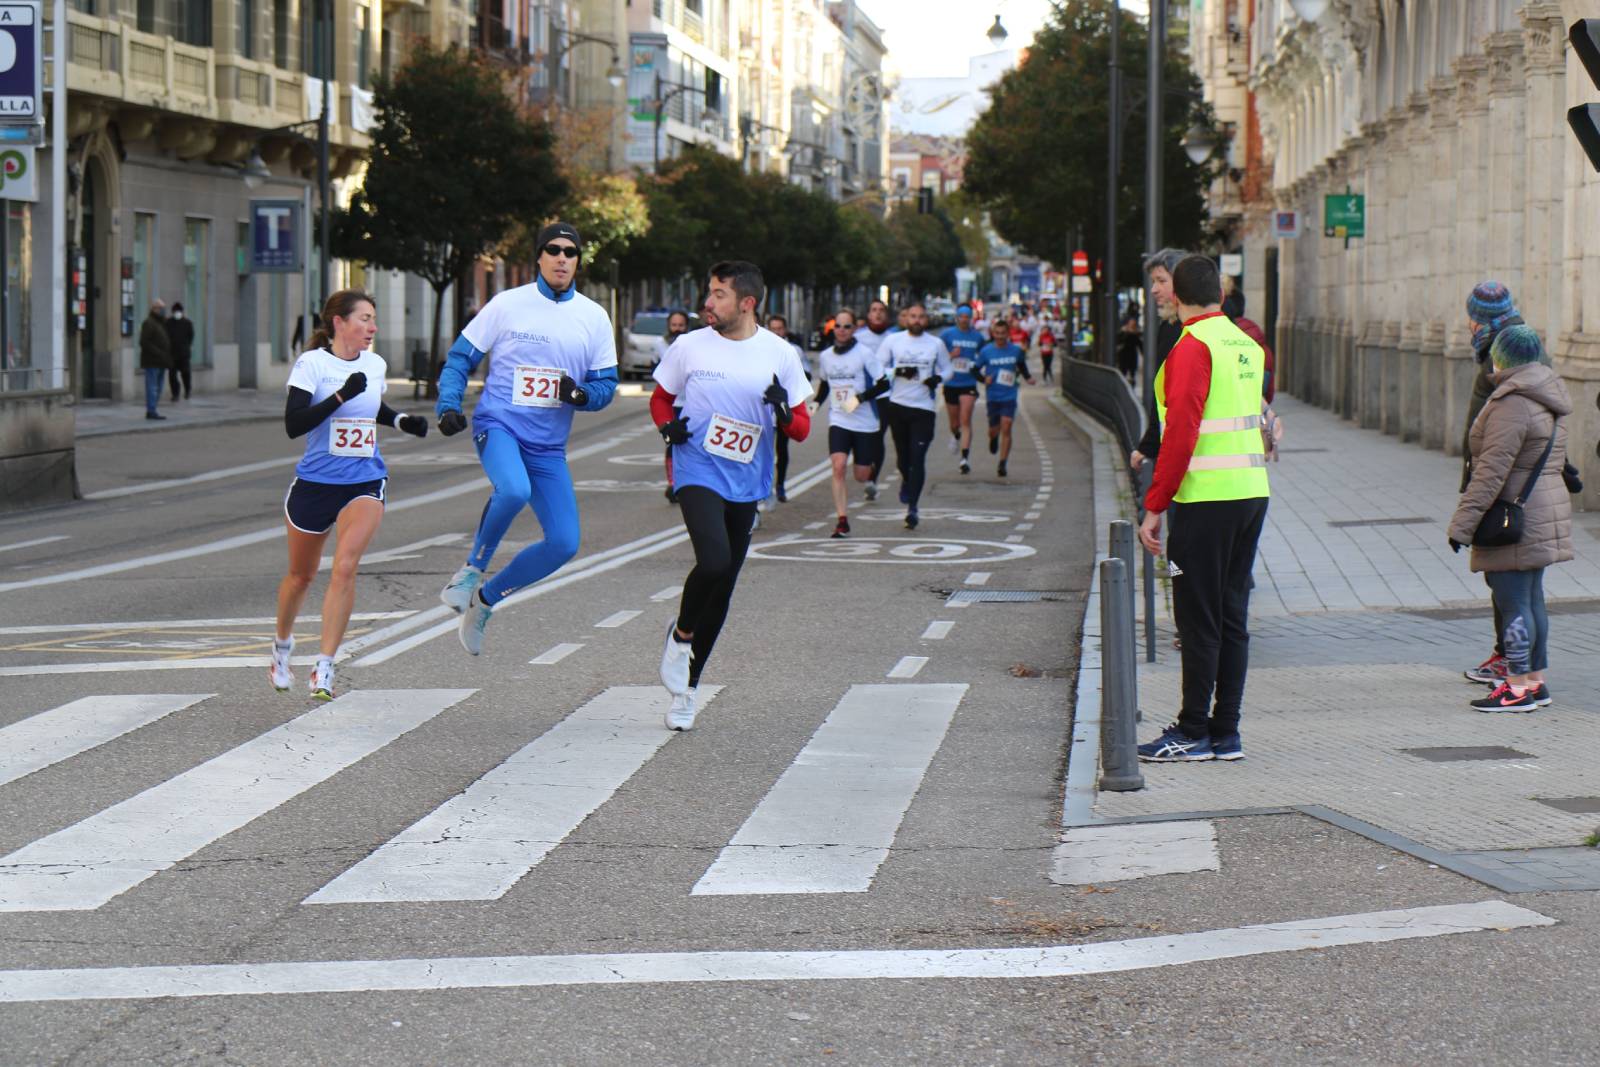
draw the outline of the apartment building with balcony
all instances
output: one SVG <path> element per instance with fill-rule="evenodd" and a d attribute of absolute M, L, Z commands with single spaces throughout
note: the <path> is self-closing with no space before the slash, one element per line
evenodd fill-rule
<path fill-rule="evenodd" d="M 671 159 L 689 144 L 706 144 L 732 156 L 738 153 L 739 86 L 737 56 L 740 45 L 738 11 L 731 0 L 637 0 L 628 7 L 629 42 L 625 163 L 652 173 L 659 161 Z"/>

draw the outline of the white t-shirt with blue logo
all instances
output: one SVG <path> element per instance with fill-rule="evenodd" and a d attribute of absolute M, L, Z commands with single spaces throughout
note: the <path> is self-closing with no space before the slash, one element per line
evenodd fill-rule
<path fill-rule="evenodd" d="M 926 381 L 936 374 L 946 382 L 952 374 L 949 351 L 940 339 L 925 332 L 915 336 L 907 331 L 888 335 L 878 350 L 878 357 L 891 378 L 892 386 L 889 398 L 891 403 L 931 411 L 935 410 L 934 394 L 927 387 Z M 910 367 L 916 370 L 915 378 L 905 378 L 896 374 L 897 369 Z"/>
<path fill-rule="evenodd" d="M 570 432 L 574 407 L 559 400 L 559 381 L 563 372 L 581 386 L 590 372 L 618 365 L 612 325 L 604 309 L 579 292 L 560 302 L 548 298 L 535 283 L 500 292 L 461 331 L 469 343 L 489 357 L 490 367 L 473 420 L 476 431 L 492 426 L 507 431 L 528 449 L 564 452 Z"/>
<path fill-rule="evenodd" d="M 378 448 L 376 420 L 386 386 L 387 367 L 382 357 L 367 349 L 354 360 L 343 360 L 325 348 L 302 352 L 291 370 L 286 387 L 309 392 L 314 405 L 337 393 L 352 373 L 360 372 L 366 376 L 367 386 L 360 394 L 344 401 L 334 412 L 306 435 L 305 453 L 296 468 L 296 475 L 306 481 L 342 485 L 357 484 L 386 478 L 387 470 Z"/>
<path fill-rule="evenodd" d="M 794 346 L 759 326 L 755 335 L 742 341 L 732 341 L 711 328 L 697 329 L 677 339 L 653 373 L 655 381 L 676 398 L 675 403 L 687 421 L 691 442 L 673 447 L 674 483 L 678 489 L 699 485 L 710 489 L 729 502 L 752 502 L 764 499 L 771 490 L 774 467 L 774 410 L 762 397 L 776 375 L 793 409 L 807 401 L 812 391 Z"/>
<path fill-rule="evenodd" d="M 880 426 L 875 404 L 859 401 L 848 413 L 845 408 L 850 406 L 846 398 L 857 397 L 872 387 L 885 374 L 876 356 L 858 343 L 842 354 L 832 347 L 822 350 L 818 358 L 818 374 L 830 386 L 826 403 L 830 427 L 858 432 L 875 433 Z"/>

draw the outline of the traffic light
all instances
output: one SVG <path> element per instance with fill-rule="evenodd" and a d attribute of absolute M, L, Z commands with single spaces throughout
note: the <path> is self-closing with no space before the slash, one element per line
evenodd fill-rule
<path fill-rule="evenodd" d="M 1588 103 L 1572 107 L 1567 114 L 1568 122 L 1592 166 L 1600 172 L 1600 103 Z M 1600 19 L 1589 18 L 1575 21 L 1569 31 L 1569 40 L 1594 85 L 1600 90 Z"/>

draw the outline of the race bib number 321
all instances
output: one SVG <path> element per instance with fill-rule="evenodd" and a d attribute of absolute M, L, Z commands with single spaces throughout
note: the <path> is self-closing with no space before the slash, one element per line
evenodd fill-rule
<path fill-rule="evenodd" d="M 714 413 L 710 422 L 703 444 L 704 450 L 711 455 L 747 465 L 753 461 L 756 447 L 763 431 L 761 426 Z"/>
<path fill-rule="evenodd" d="M 552 408 L 560 406 L 559 390 L 562 371 L 558 368 L 518 365 L 514 372 L 512 401 L 515 406 L 523 406 Z"/>
<path fill-rule="evenodd" d="M 331 418 L 329 422 L 329 454 L 333 456 L 370 458 L 375 455 L 376 441 L 375 420 L 358 418 Z"/>

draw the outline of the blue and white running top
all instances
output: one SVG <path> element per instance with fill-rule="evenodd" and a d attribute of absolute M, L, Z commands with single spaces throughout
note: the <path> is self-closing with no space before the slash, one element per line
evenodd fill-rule
<path fill-rule="evenodd" d="M 874 403 L 857 401 L 853 406 L 850 401 L 869 389 L 885 375 L 876 355 L 858 343 L 843 353 L 832 347 L 824 349 L 818 356 L 818 374 L 829 384 L 828 415 L 830 427 L 859 432 L 876 433 L 879 428 L 879 419 Z"/>
<path fill-rule="evenodd" d="M 387 477 L 386 465 L 378 450 L 376 420 L 386 387 L 387 368 L 384 360 L 373 351 L 363 351 L 355 360 L 343 360 L 325 348 L 302 352 L 292 369 L 285 387 L 310 392 L 313 405 L 335 394 L 352 373 L 362 372 L 368 381 L 363 393 L 344 401 L 334 412 L 306 435 L 305 453 L 296 468 L 296 476 L 311 482 L 345 485 L 374 481 Z"/>
<path fill-rule="evenodd" d="M 474 348 L 490 357 L 490 368 L 472 421 L 477 432 L 492 426 L 505 430 L 527 449 L 565 451 L 575 408 L 559 399 L 559 382 L 563 372 L 582 387 L 591 372 L 616 367 L 617 359 L 611 321 L 602 307 L 580 293 L 569 291 L 559 300 L 551 299 L 536 282 L 498 293 L 462 330 L 462 335 Z"/>
<path fill-rule="evenodd" d="M 1001 403 L 1014 401 L 1018 398 L 1017 378 L 1027 373 L 1025 354 L 1019 346 L 1009 343 L 1002 345 L 990 343 L 981 350 L 974 369 L 986 382 L 990 377 L 995 380 L 987 385 L 986 394 L 987 401 Z"/>
<path fill-rule="evenodd" d="M 752 502 L 764 499 L 771 491 L 775 463 L 774 410 L 762 397 L 776 375 L 792 408 L 805 403 L 812 391 L 794 346 L 761 327 L 745 341 L 731 341 L 710 327 L 685 333 L 668 350 L 652 376 L 665 391 L 672 394 L 691 435 L 689 443 L 672 447 L 674 487 L 702 486 L 711 489 L 728 502 Z"/>
<path fill-rule="evenodd" d="M 952 373 L 944 384 L 957 387 L 968 387 L 978 383 L 970 370 L 978 352 L 987 342 L 985 336 L 974 329 L 962 330 L 956 327 L 951 327 L 943 332 L 941 338 L 950 353 Z"/>

